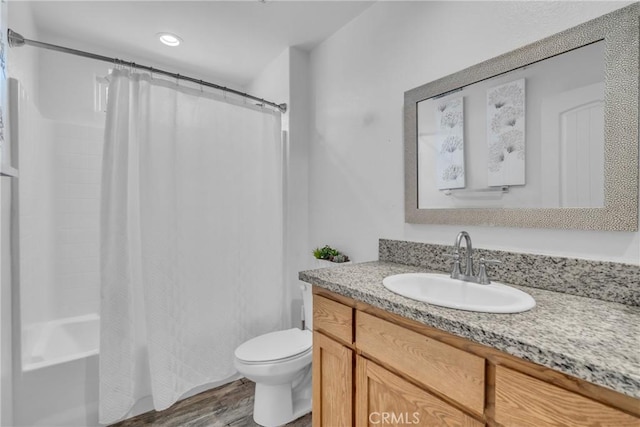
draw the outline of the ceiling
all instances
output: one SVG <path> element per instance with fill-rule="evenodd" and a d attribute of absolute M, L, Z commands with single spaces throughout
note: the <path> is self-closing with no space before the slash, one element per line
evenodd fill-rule
<path fill-rule="evenodd" d="M 234 1 L 31 1 L 22 7 L 31 7 L 41 42 L 64 40 L 67 46 L 81 49 L 89 47 L 96 53 L 117 54 L 118 58 L 154 66 L 172 65 L 169 71 L 182 72 L 186 70 L 198 78 L 213 78 L 238 86 L 245 86 L 288 46 L 295 46 L 309 51 L 364 11 L 375 0 L 357 1 L 311 1 L 238 0 Z M 172 48 L 162 45 L 155 36 L 159 32 L 173 32 L 185 40 L 180 46 Z M 31 35 L 22 33 L 25 38 L 36 38 Z"/>

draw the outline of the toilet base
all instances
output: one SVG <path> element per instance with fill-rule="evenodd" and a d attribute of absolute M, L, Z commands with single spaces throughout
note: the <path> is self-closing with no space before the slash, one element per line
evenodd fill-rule
<path fill-rule="evenodd" d="M 292 399 L 290 384 L 275 386 L 256 384 L 253 419 L 256 423 L 262 426 L 269 427 L 273 427 L 280 426 L 296 419 L 310 412 L 312 403 L 310 398 Z"/>
<path fill-rule="evenodd" d="M 303 375 L 301 382 L 293 387 L 290 382 L 284 384 L 272 385 L 257 383 L 255 389 L 253 418 L 256 423 L 262 426 L 269 427 L 275 427 L 283 425 L 300 417 L 310 412 L 312 407 L 311 390 L 311 371 L 310 366 Z"/>

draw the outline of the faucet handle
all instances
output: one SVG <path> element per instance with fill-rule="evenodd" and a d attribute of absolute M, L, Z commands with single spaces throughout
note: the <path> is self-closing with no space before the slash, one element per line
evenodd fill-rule
<path fill-rule="evenodd" d="M 453 263 L 452 270 L 450 276 L 452 278 L 457 279 L 461 275 L 460 264 L 460 255 L 457 251 L 452 254 L 444 254 L 445 257 L 451 258 L 453 259 Z"/>
<path fill-rule="evenodd" d="M 479 284 L 490 284 L 491 282 L 488 276 L 486 269 L 487 264 L 492 265 L 500 264 L 503 262 L 499 260 L 488 260 L 484 258 L 480 258 L 479 263 L 479 269 L 477 279 Z"/>

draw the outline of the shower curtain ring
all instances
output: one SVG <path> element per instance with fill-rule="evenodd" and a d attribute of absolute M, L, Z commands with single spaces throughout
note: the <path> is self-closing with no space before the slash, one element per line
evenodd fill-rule
<path fill-rule="evenodd" d="M 179 82 L 180 78 L 181 78 L 179 73 L 177 74 L 176 75 L 176 85 L 179 86 Z"/>
<path fill-rule="evenodd" d="M 203 80 L 200 80 L 200 90 L 202 94 L 203 91 Z"/>
<path fill-rule="evenodd" d="M 153 78 L 153 71 L 154 71 L 153 67 L 150 67 L 150 77 L 152 81 Z"/>

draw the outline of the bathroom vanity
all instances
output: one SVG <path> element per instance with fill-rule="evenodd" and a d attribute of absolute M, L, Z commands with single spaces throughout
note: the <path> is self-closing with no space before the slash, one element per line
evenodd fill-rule
<path fill-rule="evenodd" d="M 328 270 L 313 270 L 300 273 L 300 279 L 314 284 L 313 403 L 313 426 L 420 425 L 467 426 L 498 425 L 508 426 L 579 425 L 640 426 L 640 374 L 638 367 L 637 345 L 640 310 L 636 307 L 529 287 L 523 288 L 536 299 L 537 305 L 533 310 L 517 314 L 475 313 L 438 307 L 407 299 L 390 292 L 381 285 L 382 279 L 388 275 L 422 271 L 426 268 L 388 262 L 370 262 Z"/>

